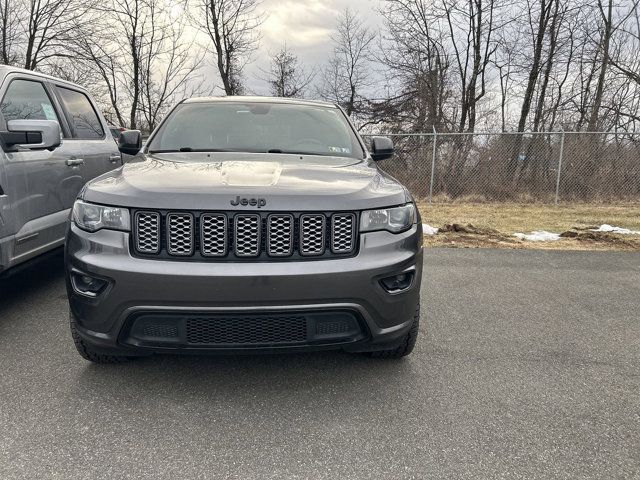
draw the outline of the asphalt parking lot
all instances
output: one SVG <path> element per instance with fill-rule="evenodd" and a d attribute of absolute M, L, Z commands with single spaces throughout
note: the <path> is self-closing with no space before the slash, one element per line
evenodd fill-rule
<path fill-rule="evenodd" d="M 640 478 L 640 254 L 611 253 L 428 249 L 423 292 L 423 325 L 416 352 L 405 361 L 375 361 L 361 356 L 338 353 L 245 357 L 153 357 L 118 366 L 93 366 L 77 356 L 68 333 L 66 295 L 58 258 L 0 284 L 0 479 L 230 478 L 247 479 L 456 478 Z"/>

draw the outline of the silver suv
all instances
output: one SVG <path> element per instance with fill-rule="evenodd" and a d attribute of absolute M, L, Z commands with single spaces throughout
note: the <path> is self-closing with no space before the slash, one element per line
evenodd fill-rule
<path fill-rule="evenodd" d="M 407 189 L 377 168 L 376 161 L 393 156 L 393 146 L 389 138 L 374 137 L 370 153 L 343 111 L 333 104 L 269 98 L 232 97 L 193 99 L 180 103 L 154 132 L 138 156 L 119 169 L 89 182 L 76 201 L 66 243 L 67 287 L 71 313 L 71 330 L 78 352 L 88 360 L 105 363 L 153 353 L 203 353 L 335 349 L 369 353 L 376 357 L 397 358 L 411 353 L 418 333 L 422 260 L 422 229 L 418 212 Z M 134 150 L 140 146 L 133 137 L 125 143 Z"/>
<path fill-rule="evenodd" d="M 7 275 L 17 267 L 63 245 L 67 220 L 78 193 L 86 182 L 121 165 L 121 156 L 105 121 L 89 95 L 83 88 L 55 78 L 16 68 L 0 66 L 0 276 Z"/>

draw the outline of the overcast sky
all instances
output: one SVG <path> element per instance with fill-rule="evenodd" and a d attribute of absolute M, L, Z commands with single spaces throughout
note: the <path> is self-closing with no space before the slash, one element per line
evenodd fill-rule
<path fill-rule="evenodd" d="M 331 38 L 334 32 L 338 16 L 347 6 L 361 16 L 372 29 L 379 30 L 380 20 L 377 11 L 379 0 L 263 0 L 260 8 L 266 14 L 266 19 L 261 29 L 262 37 L 260 48 L 255 54 L 252 63 L 244 70 L 248 89 L 257 94 L 266 94 L 269 86 L 260 78 L 266 76 L 260 72 L 269 68 L 269 53 L 278 51 L 286 41 L 287 46 L 307 68 L 320 67 L 325 63 L 332 49 Z M 214 74 L 215 70 L 207 68 L 207 74 Z M 221 82 L 216 77 L 216 85 Z"/>

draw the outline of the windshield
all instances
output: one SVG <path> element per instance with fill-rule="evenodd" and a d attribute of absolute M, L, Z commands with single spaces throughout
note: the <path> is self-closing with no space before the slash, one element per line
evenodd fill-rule
<path fill-rule="evenodd" d="M 171 152 L 210 151 L 265 153 L 285 153 L 363 158 L 364 153 L 353 131 L 342 112 L 337 107 L 254 102 L 212 102 L 208 103 L 190 103 L 179 105 L 165 121 L 149 145 L 149 153 Z"/>

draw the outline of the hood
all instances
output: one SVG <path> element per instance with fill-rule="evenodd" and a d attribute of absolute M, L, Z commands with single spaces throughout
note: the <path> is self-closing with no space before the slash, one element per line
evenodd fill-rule
<path fill-rule="evenodd" d="M 372 162 L 339 157 L 312 157 L 296 155 L 268 154 L 220 154 L 184 153 L 149 155 L 98 178 L 88 184 L 82 196 L 86 201 L 110 205 L 157 209 L 298 211 L 313 210 L 358 210 L 402 204 L 410 198 L 405 188 L 394 179 L 378 170 Z"/>

